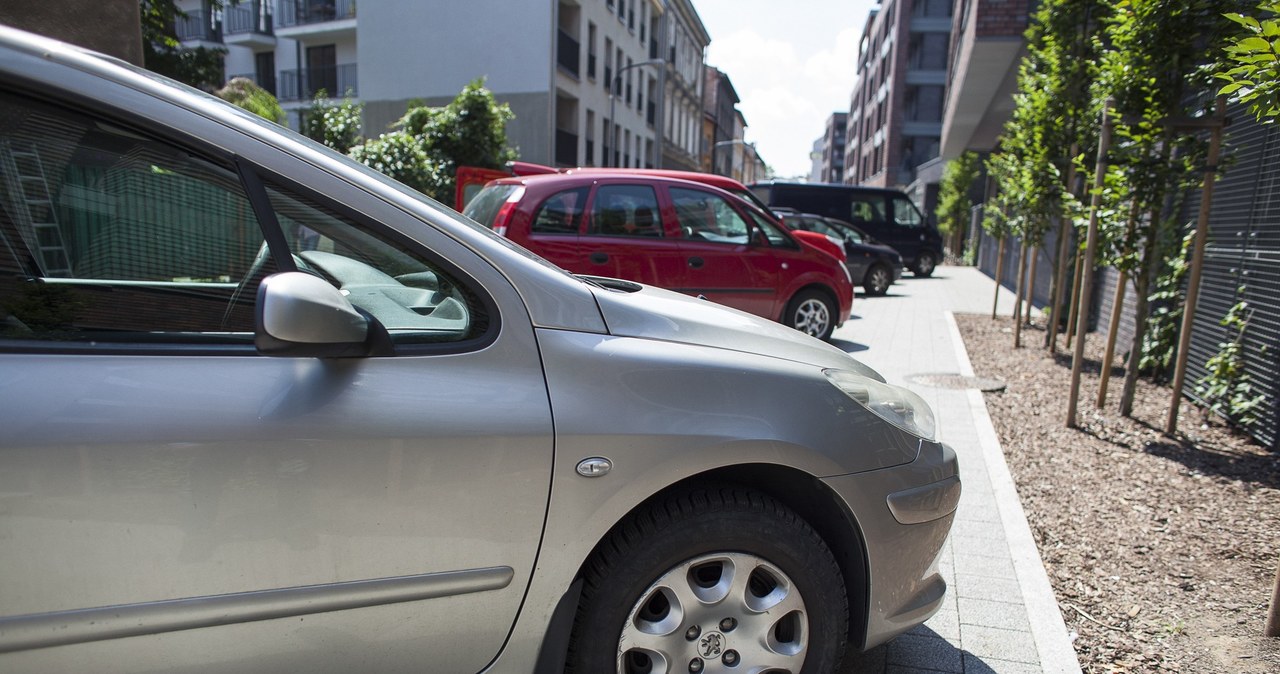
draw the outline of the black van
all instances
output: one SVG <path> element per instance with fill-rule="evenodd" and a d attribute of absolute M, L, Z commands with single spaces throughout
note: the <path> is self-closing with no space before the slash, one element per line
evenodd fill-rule
<path fill-rule="evenodd" d="M 902 257 L 904 266 L 918 276 L 929 277 L 942 259 L 942 238 L 939 232 L 902 191 L 835 184 L 764 181 L 751 184 L 748 188 L 769 207 L 789 207 L 805 213 L 814 213 L 850 222 L 876 239 L 894 248 Z"/>

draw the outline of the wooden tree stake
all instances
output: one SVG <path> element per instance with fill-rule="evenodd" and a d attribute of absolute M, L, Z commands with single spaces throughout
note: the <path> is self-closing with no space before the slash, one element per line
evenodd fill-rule
<path fill-rule="evenodd" d="M 1212 129 L 1193 248 L 1181 329 L 1176 357 L 1171 403 L 1165 427 L 1166 436 L 1176 433 L 1178 415 L 1186 373 L 1188 350 L 1203 268 L 1204 251 L 1207 239 L 1208 222 L 1226 118 L 1225 114 L 1226 100 L 1224 96 L 1218 96 L 1215 103 L 1214 125 Z"/>
<path fill-rule="evenodd" d="M 1070 428 L 1077 427 L 1077 405 L 1084 357 L 1085 335 L 1088 325 L 1092 270 L 1096 252 L 1098 233 L 1098 217 L 1107 165 L 1107 156 L 1111 143 L 1112 132 L 1111 109 L 1114 104 L 1114 98 L 1108 97 L 1104 105 L 1095 177 L 1094 191 L 1092 196 L 1085 251 L 1082 263 L 1085 270 L 1080 283 L 1080 299 L 1077 314 L 1077 326 L 1066 425 Z"/>

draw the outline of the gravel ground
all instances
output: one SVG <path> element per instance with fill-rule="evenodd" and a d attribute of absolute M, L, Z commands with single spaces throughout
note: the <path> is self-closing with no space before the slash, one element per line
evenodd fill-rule
<path fill-rule="evenodd" d="M 1023 349 L 1014 349 L 1010 319 L 991 320 L 989 316 L 956 316 L 977 376 L 1002 378 L 1009 385 L 1004 392 L 985 394 L 988 406 L 1061 609 L 1085 672 L 1280 673 L 1280 639 L 1261 638 L 1280 556 L 1280 454 L 1271 453 L 1183 401 L 1177 438 L 1162 435 L 1170 390 L 1140 381 L 1132 418 L 1123 418 L 1116 410 L 1124 374 L 1114 368 L 1107 408 L 1095 410 L 1103 340 L 1090 334 L 1079 402 L 1079 430 L 1064 427 L 1071 369 L 1070 352 L 1053 357 L 1043 347 L 1043 328 L 1023 328 Z"/>

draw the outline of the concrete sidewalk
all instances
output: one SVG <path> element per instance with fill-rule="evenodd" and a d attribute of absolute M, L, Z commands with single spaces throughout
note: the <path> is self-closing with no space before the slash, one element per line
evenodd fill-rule
<path fill-rule="evenodd" d="M 923 626 L 848 662 L 841 674 L 938 672 L 959 673 L 1079 673 L 1080 668 L 980 391 L 931 385 L 921 374 L 974 375 L 952 315 L 958 313 L 991 314 L 996 284 L 973 267 L 943 267 L 927 280 L 907 274 L 882 297 L 858 296 L 853 305 L 853 318 L 835 333 L 833 342 L 881 373 L 891 383 L 905 385 L 929 401 L 938 417 L 939 437 L 956 449 L 960 459 L 963 494 L 941 565 L 949 590 L 943 609 Z M 1001 288 L 998 310 L 1004 317 L 1012 314 L 1013 295 Z"/>

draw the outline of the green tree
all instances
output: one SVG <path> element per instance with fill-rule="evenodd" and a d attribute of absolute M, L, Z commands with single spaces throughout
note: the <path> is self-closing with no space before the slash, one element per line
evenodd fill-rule
<path fill-rule="evenodd" d="M 215 93 L 218 97 L 268 120 L 281 124 L 286 121 L 286 115 L 275 96 L 247 78 L 239 77 L 233 79 Z"/>
<path fill-rule="evenodd" d="M 1280 19 L 1280 0 L 1269 0 L 1257 6 L 1257 17 L 1232 12 L 1225 17 L 1239 25 L 1239 31 L 1224 49 L 1227 54 L 1215 76 L 1228 83 L 1218 91 L 1223 95 L 1232 95 L 1240 102 L 1247 104 L 1259 120 L 1268 124 L 1280 115 Z"/>
<path fill-rule="evenodd" d="M 981 163 L 978 153 L 966 152 L 946 164 L 939 190 L 939 203 L 936 211 L 940 230 L 945 234 L 951 234 L 954 252 L 958 253 L 963 241 L 965 231 L 970 219 L 973 203 L 970 192 L 974 184 L 981 176 Z"/>
<path fill-rule="evenodd" d="M 459 166 L 499 168 L 516 157 L 515 151 L 507 146 L 505 125 L 513 116 L 507 104 L 498 104 L 479 78 L 468 84 L 452 102 L 440 108 L 413 104 L 393 126 L 393 131 L 351 148 L 350 156 L 385 173 L 444 203 L 452 203 L 456 186 L 455 172 Z"/>
<path fill-rule="evenodd" d="M 1103 220 L 1102 236 L 1111 251 L 1111 261 L 1132 276 L 1137 302 L 1135 313 L 1136 327 L 1132 350 L 1136 360 L 1144 345 L 1151 291 L 1163 261 L 1175 252 L 1181 237 L 1181 223 L 1177 218 L 1180 201 L 1197 182 L 1205 153 L 1204 143 L 1193 133 L 1173 127 L 1174 120 L 1203 112 L 1197 95 L 1212 91 L 1213 68 L 1233 24 L 1223 16 L 1243 4 L 1235 0 L 1129 0 L 1117 4 L 1105 24 L 1104 49 L 1095 90 L 1095 98 L 1115 97 L 1115 142 L 1103 198 L 1114 217 Z M 1123 415 L 1131 413 L 1139 367 L 1129 367 L 1119 407 Z"/>
<path fill-rule="evenodd" d="M 149 70 L 207 91 L 213 91 L 224 84 L 223 59 L 226 51 L 222 49 L 200 47 L 192 49 L 183 48 L 178 40 L 174 31 L 175 20 L 187 17 L 186 13 L 175 5 L 174 0 L 139 0 L 140 5 L 144 66 Z"/>

